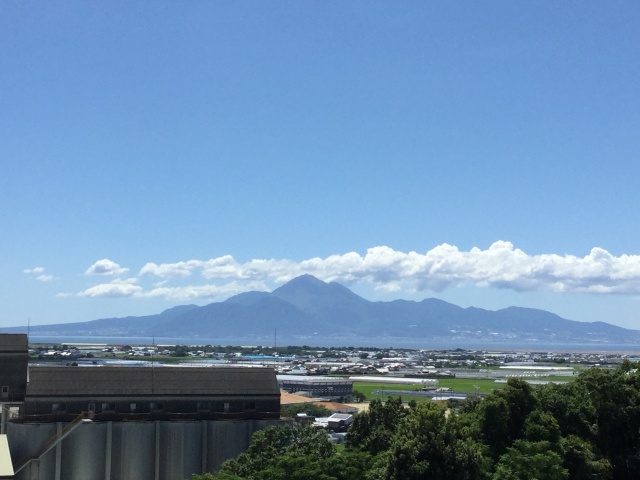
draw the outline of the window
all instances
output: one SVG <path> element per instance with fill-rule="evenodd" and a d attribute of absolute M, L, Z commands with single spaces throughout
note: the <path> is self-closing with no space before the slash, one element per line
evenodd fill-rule
<path fill-rule="evenodd" d="M 136 403 L 131 403 L 130 406 L 130 410 L 131 412 L 135 412 L 136 411 L 136 407 L 137 407 Z"/>
<path fill-rule="evenodd" d="M 225 402 L 224 405 L 224 412 L 227 413 L 230 411 L 230 404 L 229 402 Z"/>
<path fill-rule="evenodd" d="M 52 412 L 64 412 L 66 408 L 64 403 L 55 403 L 53 404 L 52 405 Z"/>
<path fill-rule="evenodd" d="M 3 385 L 2 388 L 2 397 L 7 397 L 9 393 L 9 386 L 7 385 Z"/>

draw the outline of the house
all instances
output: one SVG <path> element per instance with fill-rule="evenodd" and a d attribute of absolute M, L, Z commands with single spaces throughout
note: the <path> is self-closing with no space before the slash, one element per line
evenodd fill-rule
<path fill-rule="evenodd" d="M 327 422 L 329 429 L 335 432 L 343 432 L 347 430 L 349 426 L 353 423 L 354 418 L 353 415 L 340 413 L 334 413 L 329 417 Z"/>

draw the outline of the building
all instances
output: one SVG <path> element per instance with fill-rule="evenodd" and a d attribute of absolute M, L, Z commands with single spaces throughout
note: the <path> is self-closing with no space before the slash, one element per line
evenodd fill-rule
<path fill-rule="evenodd" d="M 155 366 L 149 367 L 99 366 L 82 367 L 74 366 L 34 366 L 28 369 L 28 349 L 27 336 L 23 334 L 0 334 L 0 376 L 3 434 L 6 421 L 16 417 L 22 422 L 73 421 L 79 414 L 95 421 L 197 419 L 204 420 L 227 419 L 278 419 L 280 412 L 280 392 L 273 368 Z"/>
<path fill-rule="evenodd" d="M 261 419 L 277 419 L 280 415 L 280 393 L 273 370 L 269 368 L 217 367 L 124 367 L 120 366 L 80 367 L 44 367 L 29 368 L 29 381 L 26 391 L 23 420 L 27 422 L 70 421 L 81 414 L 95 421 L 142 420 L 172 420 Z"/>
<path fill-rule="evenodd" d="M 0 335 L 0 384 L 2 388 L 2 430 L 0 434 L 0 478 L 15 471 L 15 480 L 126 480 L 130 479 L 169 480 L 188 478 L 193 474 L 217 471 L 225 460 L 235 457 L 247 449 L 253 432 L 274 425 L 280 425 L 280 392 L 273 368 L 214 367 L 38 366 L 28 368 L 28 347 L 26 335 Z M 10 465 L 5 457 L 10 450 Z"/>
<path fill-rule="evenodd" d="M 1 403 L 23 402 L 25 393 L 27 381 L 28 349 L 27 336 L 23 334 L 0 334 L 0 386 L 1 390 L 0 399 Z"/>
<path fill-rule="evenodd" d="M 353 415 L 341 413 L 333 413 L 328 419 L 328 425 L 329 429 L 335 432 L 346 432 L 348 428 L 353 422 L 354 418 Z"/>
<path fill-rule="evenodd" d="M 313 398 L 323 398 L 332 400 L 345 399 L 349 399 L 353 394 L 353 380 L 339 377 L 319 377 L 288 375 L 277 375 L 277 381 L 280 388 L 288 393 L 294 393 Z"/>
<path fill-rule="evenodd" d="M 313 423 L 314 426 L 320 428 L 324 428 L 332 432 L 346 432 L 351 424 L 352 424 L 354 419 L 353 415 L 347 414 L 338 413 L 334 413 L 328 417 L 316 417 Z"/>

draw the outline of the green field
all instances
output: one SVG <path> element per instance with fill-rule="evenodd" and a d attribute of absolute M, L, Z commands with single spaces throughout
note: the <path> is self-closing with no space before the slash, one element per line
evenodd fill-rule
<path fill-rule="evenodd" d="M 503 388 L 504 384 L 498 384 L 491 380 L 446 379 L 439 381 L 438 386 L 445 388 L 452 388 L 454 392 L 460 392 L 474 393 L 474 385 L 479 387 L 479 393 L 488 393 L 497 388 Z M 394 384 L 382 383 L 355 382 L 353 386 L 354 391 L 359 391 L 365 395 L 368 401 L 377 398 L 383 398 L 388 395 L 378 395 L 372 393 L 375 391 L 381 390 L 390 391 L 413 391 L 421 389 L 421 385 Z M 422 397 L 409 397 L 413 399 L 419 400 Z"/>
<path fill-rule="evenodd" d="M 494 390 L 504 388 L 506 383 L 497 383 L 492 379 L 461 379 L 452 378 L 448 379 L 438 379 L 438 387 L 445 388 L 451 388 L 454 393 L 464 393 L 471 394 L 475 393 L 475 386 L 478 386 L 478 392 L 482 394 L 487 394 Z M 354 391 L 358 391 L 364 394 L 369 401 L 375 398 L 383 398 L 387 395 L 378 395 L 372 393 L 375 391 L 381 390 L 390 391 L 406 391 L 419 390 L 422 385 L 394 384 L 367 382 L 354 382 L 353 387 Z M 573 381 L 576 377 L 543 377 L 538 380 Z M 410 399 L 419 399 L 422 397 L 410 397 Z"/>

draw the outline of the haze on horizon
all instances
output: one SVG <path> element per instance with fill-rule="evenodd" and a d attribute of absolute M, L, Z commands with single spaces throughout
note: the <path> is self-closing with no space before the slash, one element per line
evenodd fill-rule
<path fill-rule="evenodd" d="M 152 314 L 186 302 L 204 305 L 248 290 L 270 290 L 303 273 L 343 284 L 369 300 L 441 298 L 454 304 L 495 310 L 513 305 L 545 309 L 572 320 L 601 321 L 639 330 L 640 250 L 637 240 L 640 220 L 633 207 L 640 203 L 640 123 L 639 6 L 631 2 L 506 5 L 463 2 L 452 5 L 353 1 L 328 4 L 291 2 L 195 3 L 54 2 L 28 3 L 6 1 L 0 7 L 0 43 L 3 53 L 0 81 L 0 248 L 4 262 L 0 274 L 0 323 L 5 326 L 73 322 L 117 316 Z"/>

